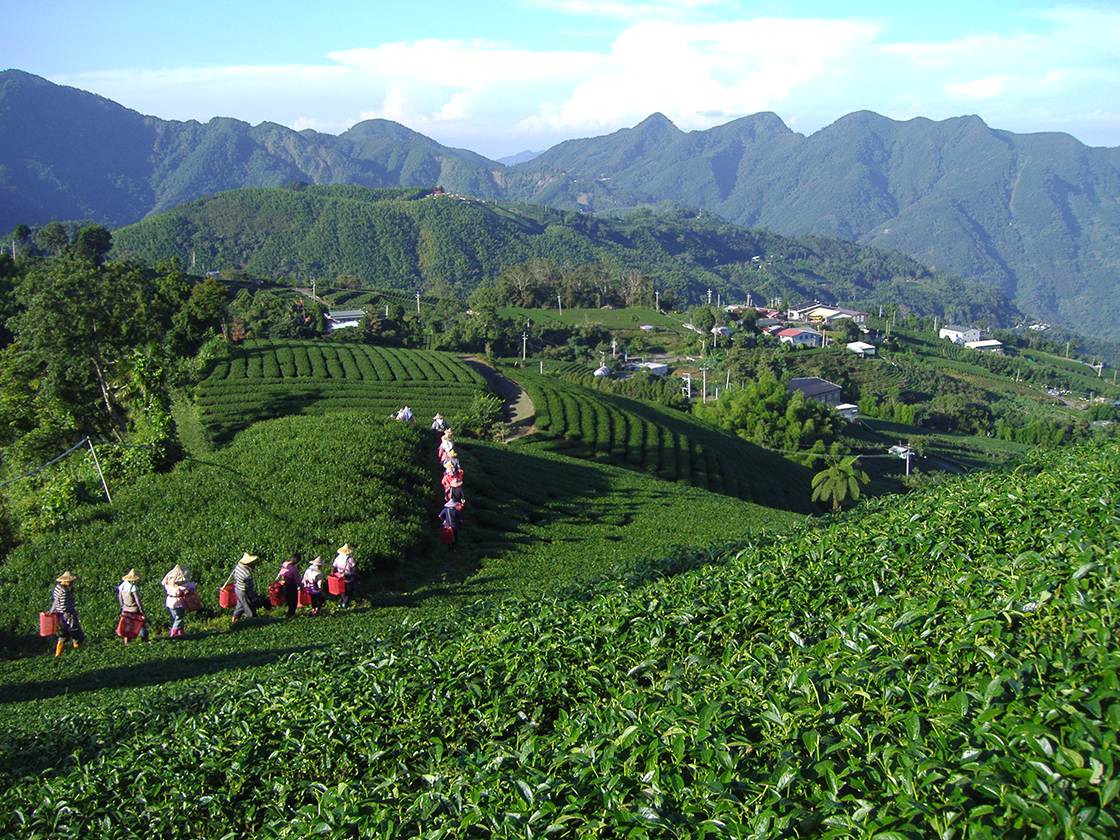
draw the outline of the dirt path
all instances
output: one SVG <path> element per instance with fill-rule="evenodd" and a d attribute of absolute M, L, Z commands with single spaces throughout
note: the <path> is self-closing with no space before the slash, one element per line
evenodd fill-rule
<path fill-rule="evenodd" d="M 472 356 L 460 356 L 461 360 L 479 372 L 487 381 L 497 396 L 505 402 L 505 421 L 510 425 L 510 434 L 504 439 L 508 441 L 531 433 L 536 430 L 533 421 L 535 417 L 535 408 L 528 394 L 515 382 L 505 377 L 478 357 Z"/>

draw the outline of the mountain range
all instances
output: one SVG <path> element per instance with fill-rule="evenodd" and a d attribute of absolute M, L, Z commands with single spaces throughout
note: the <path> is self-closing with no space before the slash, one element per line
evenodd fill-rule
<path fill-rule="evenodd" d="M 600 137 L 566 141 L 526 161 L 508 166 L 466 150 L 449 148 L 392 121 L 368 120 L 337 136 L 265 123 L 255 126 L 231 118 L 181 122 L 141 115 L 109 100 L 16 70 L 0 72 L 0 231 L 60 219 L 89 219 L 115 228 L 224 189 L 298 182 L 386 187 L 433 186 L 476 197 L 546 204 L 565 209 L 617 214 L 638 208 L 688 206 L 744 226 L 765 228 L 786 235 L 823 234 L 902 251 L 937 269 L 994 286 L 1032 316 L 1113 340 L 1120 339 L 1120 321 L 1110 314 L 1120 283 L 1120 148 L 1091 148 L 1062 133 L 1022 135 L 990 128 L 978 116 L 898 122 L 869 112 L 852 113 L 808 137 L 792 131 L 775 114 L 759 113 L 704 131 L 683 132 L 658 113 L 634 127 Z"/>

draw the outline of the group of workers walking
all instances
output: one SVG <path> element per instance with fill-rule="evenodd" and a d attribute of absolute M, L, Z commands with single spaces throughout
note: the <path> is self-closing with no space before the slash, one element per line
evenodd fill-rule
<path fill-rule="evenodd" d="M 320 615 L 329 590 L 341 595 L 340 607 L 351 607 L 358 570 L 353 551 L 347 543 L 340 548 L 328 572 L 336 580 L 333 587 L 329 584 L 321 556 L 315 557 L 301 573 L 299 567 L 301 556 L 298 551 L 282 563 L 270 593 L 270 602 L 277 604 L 272 591 L 280 592 L 279 603 L 287 604 L 287 617 L 293 617 L 300 603 L 311 607 L 311 615 Z M 77 578 L 68 570 L 56 579 L 49 611 L 41 616 L 41 634 L 46 626 L 52 627 L 56 639 L 55 656 L 60 656 L 69 642 L 76 649 L 87 640 L 78 617 L 74 587 Z M 169 639 L 180 638 L 184 632 L 186 613 L 203 607 L 196 583 L 190 579 L 190 571 L 176 564 L 160 581 L 165 594 L 164 604 L 170 615 Z M 140 587 L 141 575 L 134 568 L 124 575 L 116 591 L 121 614 L 116 633 L 127 643 L 132 639 L 150 641 L 150 632 Z M 244 552 L 227 580 L 234 597 L 231 623 L 253 616 L 261 602 L 251 568 L 259 557 Z M 42 619 L 53 616 L 45 625 Z"/>
<path fill-rule="evenodd" d="M 433 431 L 442 432 L 437 454 L 443 469 L 441 483 L 444 490 L 444 504 L 437 516 L 440 523 L 440 538 L 452 552 L 457 551 L 458 534 L 462 521 L 462 511 L 466 502 L 463 486 L 464 474 L 458 457 L 452 432 L 440 414 L 436 414 L 431 427 Z"/>
<path fill-rule="evenodd" d="M 340 608 L 352 607 L 358 571 L 353 550 L 346 544 L 339 548 L 327 575 L 322 557 L 317 555 L 300 573 L 301 554 L 297 551 L 283 562 L 269 590 L 268 601 L 274 606 L 285 605 L 288 617 L 294 616 L 299 605 L 311 606 L 311 615 L 321 615 L 328 593 L 340 595 Z M 441 482 L 444 492 L 444 503 L 438 515 L 441 539 L 451 552 L 456 550 L 465 499 L 463 487 L 464 476 L 451 430 L 445 419 L 437 412 L 430 427 L 441 435 L 437 456 L 443 468 Z M 56 580 L 48 613 L 41 614 L 40 634 L 56 636 L 55 656 L 60 656 L 69 641 L 76 649 L 87 640 L 78 617 L 74 589 L 75 575 L 66 570 Z M 222 607 L 232 606 L 231 624 L 253 616 L 261 600 L 252 571 L 258 556 L 243 552 L 222 589 Z M 176 639 L 183 635 L 186 613 L 202 607 L 196 583 L 190 579 L 190 571 L 177 564 L 160 580 L 165 594 L 164 604 L 171 617 L 169 639 Z M 141 575 L 132 567 L 116 589 L 121 616 L 116 631 L 126 645 L 130 639 L 150 641 L 150 633 L 140 588 Z M 413 413 L 406 407 L 395 416 L 407 422 L 416 422 Z M 231 589 L 233 598 L 227 601 L 227 594 Z"/>

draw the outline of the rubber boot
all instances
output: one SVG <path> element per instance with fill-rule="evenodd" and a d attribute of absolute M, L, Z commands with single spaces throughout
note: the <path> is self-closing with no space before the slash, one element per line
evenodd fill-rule
<path fill-rule="evenodd" d="M 127 645 L 129 641 L 130 640 L 126 637 L 124 637 L 123 640 L 124 645 Z"/>
<path fill-rule="evenodd" d="M 74 641 L 73 643 L 73 647 L 76 651 L 80 646 L 81 642 Z"/>
<path fill-rule="evenodd" d="M 57 657 L 61 655 L 64 649 L 65 645 L 65 641 L 61 639 L 56 642 L 55 655 Z"/>

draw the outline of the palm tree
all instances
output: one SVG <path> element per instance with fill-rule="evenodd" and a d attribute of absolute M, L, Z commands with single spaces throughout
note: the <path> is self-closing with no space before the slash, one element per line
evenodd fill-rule
<path fill-rule="evenodd" d="M 813 488 L 812 501 L 831 501 L 833 513 L 838 512 L 845 499 L 850 498 L 854 500 L 859 498 L 861 488 L 869 482 L 869 476 L 857 467 L 858 457 L 850 456 L 837 460 L 833 460 L 830 466 L 815 475 L 811 482 Z"/>

